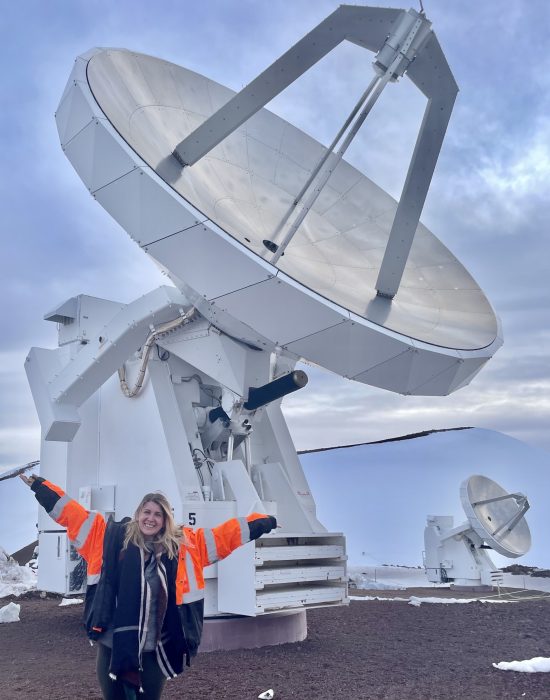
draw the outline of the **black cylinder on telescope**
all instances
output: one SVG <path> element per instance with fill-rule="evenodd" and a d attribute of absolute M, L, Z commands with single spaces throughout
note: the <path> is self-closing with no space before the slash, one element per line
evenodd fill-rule
<path fill-rule="evenodd" d="M 288 394 L 302 388 L 307 384 L 308 380 L 306 373 L 300 370 L 296 370 L 266 384 L 260 387 L 249 387 L 248 399 L 244 404 L 244 409 L 249 410 L 254 410 Z"/>

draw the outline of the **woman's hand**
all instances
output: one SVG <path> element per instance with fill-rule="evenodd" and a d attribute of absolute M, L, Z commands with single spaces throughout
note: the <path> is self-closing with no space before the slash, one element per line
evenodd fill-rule
<path fill-rule="evenodd" d="M 34 474 L 28 477 L 23 474 L 18 475 L 23 482 L 28 486 L 31 487 L 34 481 L 36 480 L 37 476 Z"/>

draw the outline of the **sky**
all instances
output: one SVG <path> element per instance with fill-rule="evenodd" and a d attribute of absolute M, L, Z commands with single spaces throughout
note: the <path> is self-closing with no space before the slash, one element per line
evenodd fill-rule
<path fill-rule="evenodd" d="M 297 449 L 365 442 L 428 429 L 469 425 L 500 431 L 542 448 L 550 449 L 550 410 L 548 222 L 550 218 L 550 55 L 546 52 L 550 7 L 546 0 L 483 0 L 426 0 L 424 4 L 460 90 L 421 220 L 470 270 L 502 319 L 505 345 L 468 387 L 442 398 L 404 397 L 343 379 L 315 367 L 307 367 L 309 386 L 285 400 L 284 408 Z M 23 367 L 30 346 L 56 347 L 56 326 L 42 320 L 44 314 L 68 298 L 81 293 L 127 302 L 166 282 L 153 263 L 90 196 L 60 148 L 53 115 L 76 57 L 95 45 L 121 47 L 155 55 L 201 73 L 232 88 L 240 89 L 338 6 L 329 0 L 242 0 L 85 2 L 31 1 L 3 4 L 0 31 L 0 81 L 4 98 L 0 118 L 0 186 L 3 252 L 0 360 L 0 470 L 38 458 L 39 426 Z M 272 103 L 269 108 L 327 145 L 370 80 L 372 54 L 348 44 L 342 45 Z M 423 98 L 406 78 L 386 90 L 347 155 L 348 160 L 394 196 L 398 198 L 424 107 Z M 380 0 L 379 6 L 400 6 Z"/>

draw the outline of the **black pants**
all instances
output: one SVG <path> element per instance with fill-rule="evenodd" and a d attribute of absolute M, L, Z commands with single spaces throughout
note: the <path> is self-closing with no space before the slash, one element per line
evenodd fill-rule
<path fill-rule="evenodd" d="M 137 700 L 160 700 L 166 679 L 158 665 L 155 652 L 143 652 L 142 657 L 142 668 L 141 677 L 144 693 L 136 693 Z M 109 669 L 111 654 L 111 649 L 100 643 L 97 643 L 97 662 L 96 667 L 98 679 L 104 700 L 128 700 L 128 696 L 125 692 L 123 683 L 119 680 L 113 681 L 109 676 Z"/>

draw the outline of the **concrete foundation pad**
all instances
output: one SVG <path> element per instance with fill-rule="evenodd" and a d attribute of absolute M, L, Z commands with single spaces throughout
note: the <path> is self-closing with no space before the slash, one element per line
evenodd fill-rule
<path fill-rule="evenodd" d="M 450 590 L 461 592 L 484 593 L 495 591 L 497 590 L 494 586 L 484 585 L 464 585 L 450 584 Z"/>
<path fill-rule="evenodd" d="M 199 651 L 204 652 L 253 648 L 303 641 L 307 636 L 307 619 L 305 610 L 299 611 L 287 611 L 254 617 L 230 617 L 206 619 Z"/>

